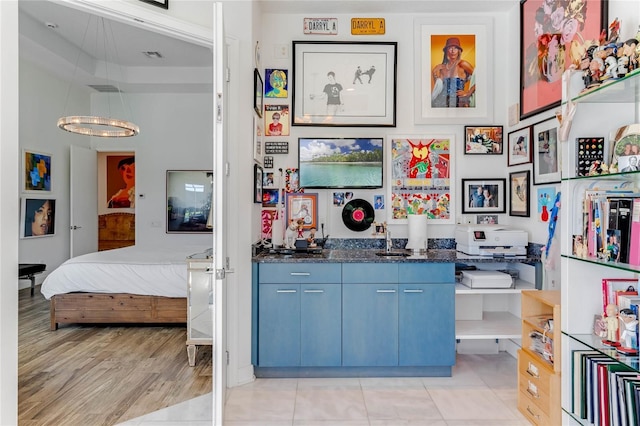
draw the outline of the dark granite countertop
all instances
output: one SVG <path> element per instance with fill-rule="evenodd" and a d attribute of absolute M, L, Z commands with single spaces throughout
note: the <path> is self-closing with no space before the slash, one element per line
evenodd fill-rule
<path fill-rule="evenodd" d="M 429 249 L 424 253 L 406 256 L 398 255 L 387 256 L 378 254 L 384 251 L 380 249 L 325 249 L 320 253 L 315 254 L 307 253 L 277 254 L 266 251 L 253 257 L 253 262 L 262 263 L 292 262 L 297 263 L 356 263 L 360 262 L 371 263 L 422 263 L 426 262 L 437 263 L 449 262 L 464 263 L 493 263 L 497 262 L 516 263 L 533 263 L 540 262 L 539 258 L 529 256 L 496 258 L 467 255 L 452 249 Z M 393 253 L 397 254 L 406 252 L 402 249 L 393 249 Z"/>

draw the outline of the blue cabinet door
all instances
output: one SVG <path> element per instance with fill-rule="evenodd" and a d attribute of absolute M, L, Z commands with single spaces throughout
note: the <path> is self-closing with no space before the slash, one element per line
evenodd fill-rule
<path fill-rule="evenodd" d="M 343 366 L 398 366 L 398 285 L 389 283 L 381 284 L 343 284 Z"/>
<path fill-rule="evenodd" d="M 451 366 L 455 364 L 455 288 L 453 283 L 445 283 L 441 284 L 399 284 L 399 366 Z"/>
<path fill-rule="evenodd" d="M 262 367 L 277 367 L 300 366 L 300 284 L 259 284 L 259 313 L 258 334 L 259 338 L 258 365 Z"/>
<path fill-rule="evenodd" d="M 300 352 L 301 366 L 318 367 L 326 367 L 341 366 L 341 342 L 341 284 L 301 284 L 301 311 L 300 324 L 301 328 L 300 343 Z"/>

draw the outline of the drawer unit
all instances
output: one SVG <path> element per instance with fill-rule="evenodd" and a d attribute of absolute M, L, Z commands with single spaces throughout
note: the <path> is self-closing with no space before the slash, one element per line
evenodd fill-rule
<path fill-rule="evenodd" d="M 342 283 L 342 269 L 340 264 L 306 263 L 269 263 L 260 265 L 259 272 L 259 283 L 294 283 L 298 284 L 305 283 Z"/>

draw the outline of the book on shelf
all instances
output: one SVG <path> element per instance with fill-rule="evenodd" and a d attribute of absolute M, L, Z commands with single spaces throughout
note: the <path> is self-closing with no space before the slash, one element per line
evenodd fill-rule
<path fill-rule="evenodd" d="M 632 216 L 631 221 L 630 232 L 629 255 L 628 263 L 632 265 L 640 265 L 640 198 L 635 198 L 633 202 Z"/>
<path fill-rule="evenodd" d="M 610 377 L 610 387 L 616 390 L 615 395 L 612 394 L 612 404 L 616 409 L 615 413 L 616 415 L 612 418 L 614 426 L 618 425 L 623 426 L 634 426 L 634 423 L 629 423 L 629 414 L 627 404 L 625 385 L 624 379 L 636 380 L 640 380 L 640 374 L 635 371 L 618 371 L 612 373 Z"/>
<path fill-rule="evenodd" d="M 572 412 L 577 416 L 583 419 L 586 419 L 586 360 L 586 355 L 601 355 L 598 351 L 592 350 L 572 350 L 572 375 L 573 379 L 572 396 Z"/>

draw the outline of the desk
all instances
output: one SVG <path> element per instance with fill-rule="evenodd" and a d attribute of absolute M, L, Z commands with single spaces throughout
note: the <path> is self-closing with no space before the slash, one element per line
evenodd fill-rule
<path fill-rule="evenodd" d="M 19 264 L 19 279 L 31 279 L 31 296 L 35 295 L 34 294 L 35 284 L 35 275 L 44 272 L 46 269 L 46 264 Z"/>

